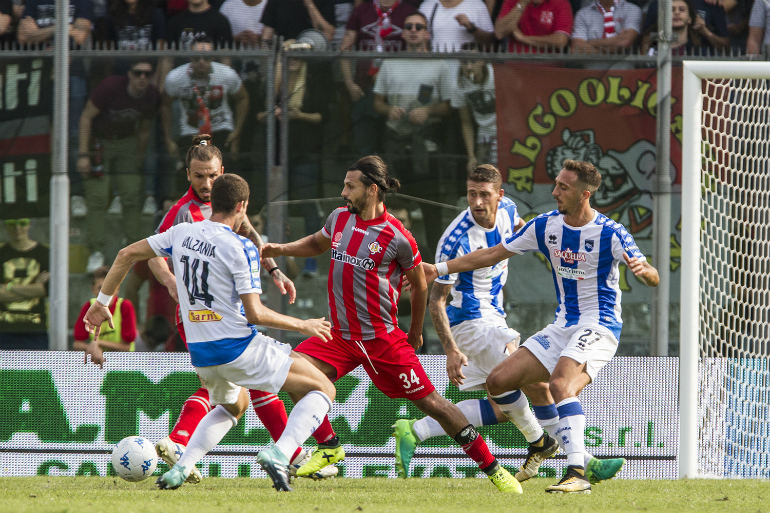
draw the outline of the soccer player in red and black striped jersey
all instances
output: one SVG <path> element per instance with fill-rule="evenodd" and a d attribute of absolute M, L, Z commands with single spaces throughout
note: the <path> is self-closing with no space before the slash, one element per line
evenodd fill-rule
<path fill-rule="evenodd" d="M 384 203 L 385 193 L 399 190 L 399 181 L 388 175 L 386 164 L 378 156 L 368 156 L 360 159 L 347 170 L 342 195 L 348 205 L 332 212 L 322 230 L 293 243 L 283 244 L 266 243 L 261 249 L 263 257 L 291 256 L 310 257 L 331 250 L 331 264 L 328 280 L 328 294 L 333 341 L 328 342 L 316 337 L 305 340 L 295 349 L 335 382 L 361 364 L 377 388 L 389 397 L 409 399 L 423 412 L 436 420 L 462 447 L 502 492 L 521 493 L 521 486 L 494 458 L 482 437 L 469 422 L 458 407 L 439 395 L 430 381 L 415 352 L 422 344 L 422 330 L 427 300 L 427 284 L 420 264 L 422 260 L 413 237 L 396 218 L 388 213 Z M 309 462 L 297 469 L 297 476 L 312 474 L 327 465 L 344 459 L 344 451 L 337 436 L 318 447 Z M 397 328 L 397 304 L 404 275 L 411 284 L 411 308 L 412 320 L 408 334 Z M 328 425 L 328 417 L 321 426 Z"/>
<path fill-rule="evenodd" d="M 210 198 L 211 190 L 214 180 L 224 173 L 221 151 L 211 144 L 210 135 L 195 135 L 186 156 L 187 176 L 191 184 L 190 189 L 166 214 L 155 233 L 161 233 L 180 223 L 192 223 L 209 219 L 212 213 Z M 155 446 L 159 456 L 172 467 L 178 460 L 198 424 L 211 409 L 208 390 L 201 386 L 184 404 L 179 417 L 169 436 L 159 441 Z M 251 403 L 257 415 L 274 440 L 280 437 L 286 425 L 287 416 L 284 404 L 276 394 L 249 389 Z M 149 260 L 149 267 L 158 280 L 165 285 L 174 299 L 178 302 L 176 281 L 165 260 L 159 256 Z M 282 294 L 289 294 L 289 302 L 293 303 L 296 297 L 295 285 L 279 270 L 273 259 L 263 258 L 262 264 L 269 272 Z M 259 249 L 265 243 L 246 218 L 239 234 L 249 238 Z M 328 419 L 323 426 L 315 431 L 313 435 L 320 444 L 335 436 Z M 184 328 L 177 305 L 176 325 L 181 337 L 185 341 Z M 199 483 L 202 475 L 194 468 L 186 482 Z M 304 452 L 301 448 L 292 456 L 291 463 L 298 463 L 303 460 Z M 327 472 L 310 474 L 314 479 L 337 475 Z M 241 393 L 247 393 L 245 387 Z"/>

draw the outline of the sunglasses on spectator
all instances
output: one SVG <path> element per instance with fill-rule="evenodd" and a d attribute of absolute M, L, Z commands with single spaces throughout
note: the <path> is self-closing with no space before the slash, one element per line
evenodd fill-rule
<path fill-rule="evenodd" d="M 152 71 L 144 70 L 132 69 L 131 72 L 134 77 L 149 77 L 152 73 Z"/>
<path fill-rule="evenodd" d="M 412 30 L 413 29 L 417 31 L 421 31 L 426 29 L 427 28 L 425 24 L 417 23 L 405 23 L 404 25 L 404 29 L 408 31 Z"/>
<path fill-rule="evenodd" d="M 21 218 L 23 219 L 13 219 L 5 220 L 5 223 L 8 228 L 13 228 L 17 226 L 21 227 L 25 227 L 29 225 L 30 223 L 30 219 L 26 218 Z"/>

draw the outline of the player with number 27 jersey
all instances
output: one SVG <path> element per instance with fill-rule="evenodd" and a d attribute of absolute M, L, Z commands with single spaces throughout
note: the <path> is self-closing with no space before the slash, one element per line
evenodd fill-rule
<path fill-rule="evenodd" d="M 247 322 L 239 294 L 261 293 L 259 253 L 255 245 L 249 240 L 236 234 L 228 226 L 206 220 L 195 223 L 182 223 L 147 239 L 157 256 L 173 258 L 175 272 L 182 275 L 182 280 L 177 280 L 180 313 L 185 329 L 186 339 L 193 366 L 202 367 L 226 364 L 240 356 L 257 332 L 257 328 Z"/>

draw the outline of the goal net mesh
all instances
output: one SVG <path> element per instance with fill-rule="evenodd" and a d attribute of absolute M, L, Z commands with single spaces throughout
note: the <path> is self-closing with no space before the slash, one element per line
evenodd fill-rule
<path fill-rule="evenodd" d="M 702 81 L 703 102 L 701 120 L 701 175 L 702 179 L 700 269 L 700 348 L 698 465 L 701 476 L 770 478 L 770 122 L 770 81 L 746 79 L 707 79 Z"/>

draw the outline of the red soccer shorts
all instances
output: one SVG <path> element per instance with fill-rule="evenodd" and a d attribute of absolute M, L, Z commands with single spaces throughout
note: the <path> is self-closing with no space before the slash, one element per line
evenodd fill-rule
<path fill-rule="evenodd" d="M 390 334 L 365 341 L 348 340 L 341 337 L 338 332 L 332 330 L 332 340 L 328 342 L 316 337 L 311 337 L 300 344 L 295 350 L 316 358 L 335 367 L 337 374 L 335 381 L 362 365 L 372 381 L 379 390 L 392 399 L 401 398 L 412 400 L 420 399 L 432 393 L 435 389 L 427 375 L 412 347 L 407 341 L 407 335 L 397 327 Z"/>

